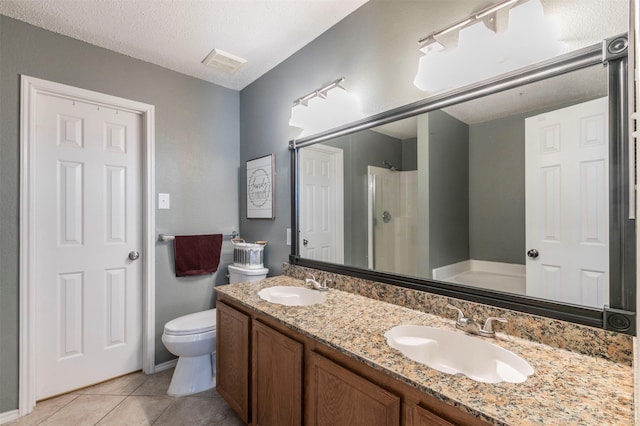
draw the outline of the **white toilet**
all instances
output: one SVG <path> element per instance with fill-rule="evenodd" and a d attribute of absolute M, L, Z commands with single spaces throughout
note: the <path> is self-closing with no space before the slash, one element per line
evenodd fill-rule
<path fill-rule="evenodd" d="M 179 357 L 167 394 L 173 396 L 183 396 L 201 392 L 213 388 L 215 384 L 216 313 L 216 308 L 175 318 L 166 323 L 161 340 L 169 352 Z M 230 283 L 253 281 L 265 278 L 269 268 L 249 269 L 229 265 Z"/>
<path fill-rule="evenodd" d="M 212 309 L 179 317 L 166 323 L 164 328 L 164 332 L 161 339 L 167 350 L 179 357 L 167 394 L 173 396 L 182 396 L 201 392 L 213 388 L 215 384 L 215 363 L 216 331 L 216 309 Z"/>
<path fill-rule="evenodd" d="M 229 282 L 231 283 L 250 282 L 260 280 L 265 278 L 268 273 L 268 268 L 261 267 L 259 268 L 244 268 L 234 265 L 228 265 L 229 277 Z"/>

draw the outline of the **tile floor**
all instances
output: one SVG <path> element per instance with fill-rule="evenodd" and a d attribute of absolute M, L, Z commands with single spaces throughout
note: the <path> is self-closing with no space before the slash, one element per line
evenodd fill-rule
<path fill-rule="evenodd" d="M 68 426 L 101 425 L 135 426 L 142 425 L 167 426 L 227 425 L 231 426 L 244 424 L 214 389 L 190 396 L 180 397 L 170 397 L 166 393 L 174 369 L 170 369 L 148 376 L 139 371 L 116 379 L 37 403 L 34 412 L 7 424 L 12 425 L 53 425 Z"/>

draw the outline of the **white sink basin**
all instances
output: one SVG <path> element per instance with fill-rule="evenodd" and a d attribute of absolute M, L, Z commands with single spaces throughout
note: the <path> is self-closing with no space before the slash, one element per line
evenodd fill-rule
<path fill-rule="evenodd" d="M 305 306 L 323 303 L 326 299 L 326 295 L 319 291 L 300 287 L 286 286 L 276 286 L 263 289 L 258 292 L 259 297 L 267 301 L 288 306 Z"/>
<path fill-rule="evenodd" d="M 478 382 L 493 383 L 505 382 L 518 383 L 524 382 L 534 371 L 529 363 L 515 354 L 499 346 L 477 337 L 470 336 L 460 332 L 424 326 L 408 325 L 399 325 L 386 332 L 385 336 L 389 345 L 403 353 L 407 357 L 442 372 L 450 374 L 462 374 Z"/>

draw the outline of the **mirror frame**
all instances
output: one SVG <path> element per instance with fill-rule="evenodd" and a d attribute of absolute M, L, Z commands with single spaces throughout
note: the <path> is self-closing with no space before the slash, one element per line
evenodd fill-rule
<path fill-rule="evenodd" d="M 606 39 L 601 43 L 575 51 L 565 55 L 478 83 L 437 95 L 314 135 L 290 141 L 291 165 L 291 207 L 292 229 L 296 232 L 291 245 L 290 264 L 297 265 L 470 301 L 628 334 L 635 335 L 636 283 L 635 201 L 630 182 L 630 166 L 634 160 L 630 139 L 628 61 L 628 37 L 624 34 Z M 600 309 L 561 303 L 554 301 L 403 275 L 302 258 L 299 254 L 299 223 L 298 152 L 300 148 L 431 111 L 567 73 L 598 64 L 608 67 L 609 105 L 610 124 L 609 132 L 610 148 L 610 283 L 620 283 L 610 287 L 610 305 Z"/>

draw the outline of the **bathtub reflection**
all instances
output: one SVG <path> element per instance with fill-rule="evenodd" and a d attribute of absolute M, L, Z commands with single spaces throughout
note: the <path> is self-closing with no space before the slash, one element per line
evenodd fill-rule
<path fill-rule="evenodd" d="M 473 260 L 468 260 L 458 263 L 434 269 L 433 272 L 433 278 L 437 280 L 461 284 L 475 287 L 524 295 L 526 294 L 526 284 L 525 265 Z"/>

